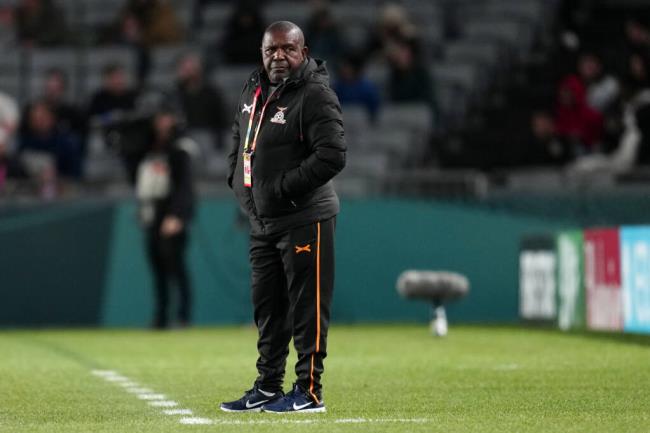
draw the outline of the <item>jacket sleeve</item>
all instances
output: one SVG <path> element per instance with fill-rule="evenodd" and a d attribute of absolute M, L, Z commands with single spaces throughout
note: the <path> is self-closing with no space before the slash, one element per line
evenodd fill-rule
<path fill-rule="evenodd" d="M 175 216 L 186 222 L 192 217 L 194 205 L 194 194 L 191 163 L 191 157 L 188 152 L 179 149 L 173 152 L 170 158 L 171 179 L 172 183 L 170 198 L 167 215 Z"/>
<path fill-rule="evenodd" d="M 341 109 L 338 99 L 332 89 L 324 85 L 320 85 L 306 94 L 303 103 L 303 126 L 305 146 L 309 148 L 308 156 L 303 160 L 299 166 L 286 171 L 280 179 L 277 191 L 281 197 L 292 198 L 299 197 L 312 191 L 325 184 L 344 168 L 346 159 L 345 154 L 346 150 Z"/>

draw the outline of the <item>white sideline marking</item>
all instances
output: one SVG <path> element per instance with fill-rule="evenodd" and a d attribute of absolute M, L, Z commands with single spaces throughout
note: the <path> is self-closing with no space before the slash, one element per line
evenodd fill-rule
<path fill-rule="evenodd" d="M 138 394 L 137 397 L 142 400 L 165 400 L 166 396 L 163 394 Z"/>
<path fill-rule="evenodd" d="M 193 417 L 184 417 L 179 420 L 180 424 L 197 425 L 209 425 L 214 423 L 213 420 L 205 418 Z"/>
<path fill-rule="evenodd" d="M 167 415 L 191 415 L 194 413 L 189 409 L 166 409 L 162 411 L 164 412 L 163 413 Z"/>
<path fill-rule="evenodd" d="M 127 392 L 137 394 L 150 394 L 154 391 L 148 388 L 134 387 L 135 388 L 130 388 L 126 389 Z"/>
<path fill-rule="evenodd" d="M 150 406 L 157 407 L 174 407 L 180 405 L 176 402 L 171 400 L 163 400 L 161 401 L 151 401 L 148 403 Z"/>
<path fill-rule="evenodd" d="M 115 371 L 109 370 L 93 370 L 90 372 L 94 375 L 101 377 L 113 376 L 118 375 Z"/>
<path fill-rule="evenodd" d="M 129 382 L 121 382 L 117 383 L 118 385 L 123 387 L 126 388 L 138 388 L 141 386 L 137 383 L 132 381 L 127 381 Z"/>

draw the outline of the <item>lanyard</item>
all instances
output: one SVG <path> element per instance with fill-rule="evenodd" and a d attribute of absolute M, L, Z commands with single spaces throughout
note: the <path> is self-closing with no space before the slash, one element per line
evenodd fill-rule
<path fill-rule="evenodd" d="M 252 142 L 249 146 L 250 135 L 252 130 L 252 125 L 255 114 L 256 107 L 258 98 L 261 93 L 261 86 L 258 86 L 255 92 L 251 112 L 249 119 L 248 126 L 244 146 L 244 152 L 249 152 L 249 148 L 250 146 L 250 153 L 254 152 L 256 148 L 257 139 L 259 132 L 266 108 L 271 99 L 270 95 L 265 103 L 262 108 L 257 126 L 256 125 L 255 131 Z"/>

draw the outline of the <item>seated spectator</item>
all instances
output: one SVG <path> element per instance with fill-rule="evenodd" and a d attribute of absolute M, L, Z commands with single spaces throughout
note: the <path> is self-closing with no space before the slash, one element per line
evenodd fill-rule
<path fill-rule="evenodd" d="M 137 92 L 129 86 L 125 69 L 120 65 L 114 64 L 106 67 L 103 72 L 103 80 L 102 87 L 92 97 L 89 108 L 90 124 L 102 129 L 106 145 L 110 148 L 119 153 L 123 160 L 128 174 L 133 177 L 142 148 L 142 137 L 146 124 L 143 120 L 141 114 L 136 112 L 139 96 Z"/>
<path fill-rule="evenodd" d="M 620 86 L 618 80 L 613 76 L 605 72 L 601 59 L 596 55 L 592 53 L 585 53 L 580 56 L 578 62 L 578 74 L 587 88 L 587 102 L 590 107 L 603 114 L 607 112 L 617 100 L 620 92 Z"/>
<path fill-rule="evenodd" d="M 32 154 L 32 161 L 41 160 L 40 155 L 53 159 L 57 174 L 68 178 L 79 179 L 82 175 L 83 151 L 79 140 L 76 135 L 67 132 L 58 127 L 55 115 L 47 103 L 42 100 L 34 103 L 28 113 L 28 132 L 19 137 L 19 150 L 21 154 Z"/>
<path fill-rule="evenodd" d="M 16 37 L 19 43 L 26 47 L 51 47 L 64 44 L 66 40 L 66 27 L 64 15 L 52 0 L 21 0 L 14 10 L 14 18 L 16 30 Z"/>
<path fill-rule="evenodd" d="M 242 1 L 237 3 L 237 6 L 228 22 L 224 36 L 220 44 L 225 61 L 231 64 L 256 64 L 260 62 L 260 46 L 265 27 L 259 4 L 253 1 Z"/>
<path fill-rule="evenodd" d="M 19 178 L 25 176 L 25 172 L 20 161 L 12 151 L 12 146 L 15 132 L 18 126 L 19 111 L 15 100 L 10 96 L 0 92 L 0 194 L 2 194 L 7 180 L 11 178 Z"/>
<path fill-rule="evenodd" d="M 631 18 L 625 24 L 625 35 L 629 50 L 633 53 L 638 53 L 642 55 L 650 54 L 650 31 L 645 24 L 635 18 Z"/>
<path fill-rule="evenodd" d="M 173 44 L 181 42 L 184 36 L 184 31 L 172 6 L 166 0 L 127 0 L 119 16 L 121 36 L 124 41 L 136 46 L 143 46 L 149 48 L 157 46 Z"/>
<path fill-rule="evenodd" d="M 603 116 L 588 105 L 585 86 L 576 75 L 571 75 L 562 80 L 558 92 L 555 115 L 555 124 L 558 136 L 571 143 L 577 155 L 594 152 L 598 150 L 603 134 Z"/>
<path fill-rule="evenodd" d="M 336 67 L 342 53 L 346 51 L 345 45 L 341 37 L 341 32 L 334 20 L 332 16 L 331 10 L 324 5 L 318 5 L 315 9 L 308 22 L 305 35 L 309 47 L 310 55 L 327 61 L 330 68 Z"/>
<path fill-rule="evenodd" d="M 376 120 L 380 104 L 380 97 L 378 87 L 364 75 L 364 60 L 359 56 L 348 56 L 339 64 L 337 79 L 333 87 L 342 105 L 361 105 L 367 110 L 370 120 L 374 122 Z"/>
<path fill-rule="evenodd" d="M 121 65 L 115 64 L 107 66 L 103 71 L 103 79 L 102 88 L 97 91 L 92 97 L 89 108 L 89 113 L 94 123 L 106 127 L 110 127 L 123 121 L 131 111 L 135 109 L 137 98 L 137 92 L 128 86 L 128 78 L 125 70 Z"/>
<path fill-rule="evenodd" d="M 180 59 L 177 66 L 176 74 L 177 78 L 176 91 L 180 106 L 184 115 L 187 128 L 211 130 L 217 138 L 221 136 L 222 131 L 231 124 L 231 116 L 226 113 L 222 94 L 205 79 L 202 61 L 200 56 L 196 54 L 187 54 Z"/>
<path fill-rule="evenodd" d="M 68 82 L 65 73 L 59 69 L 50 69 L 46 74 L 41 100 L 47 103 L 54 113 L 57 120 L 58 127 L 62 130 L 76 135 L 81 142 L 85 149 L 87 131 L 87 123 L 85 113 L 74 105 L 66 101 L 67 89 Z M 31 107 L 27 106 L 24 111 L 20 128 L 22 134 L 30 133 L 27 113 Z"/>
<path fill-rule="evenodd" d="M 544 165 L 555 165 L 562 164 L 572 159 L 571 151 L 563 141 L 558 137 L 554 122 L 553 115 L 543 111 L 537 111 L 531 116 L 530 135 L 529 141 L 531 145 L 523 153 L 524 157 L 523 160 L 524 164 L 533 166 Z"/>
<path fill-rule="evenodd" d="M 618 173 L 623 172 L 637 164 L 650 164 L 650 58 L 634 53 L 629 59 L 628 66 L 628 74 L 625 86 L 625 95 L 623 117 L 622 121 L 624 129 L 619 141 L 618 147 L 609 155 L 600 154 L 587 156 L 578 160 L 572 168 L 573 172 L 581 173 L 599 171 L 608 171 Z"/>
<path fill-rule="evenodd" d="M 370 57 L 378 56 L 383 56 L 387 54 L 387 50 L 391 49 L 396 44 L 402 44 L 406 41 L 417 41 L 417 28 L 411 21 L 406 11 L 402 6 L 389 3 L 383 7 L 379 20 L 374 29 L 371 30 L 366 45 L 366 51 Z"/>
<path fill-rule="evenodd" d="M 427 67 L 418 55 L 416 43 L 413 41 L 393 43 L 388 49 L 388 57 L 390 72 L 388 85 L 389 89 L 389 98 L 392 103 L 426 103 L 431 109 L 434 123 L 436 121 L 438 112 L 433 79 Z"/>

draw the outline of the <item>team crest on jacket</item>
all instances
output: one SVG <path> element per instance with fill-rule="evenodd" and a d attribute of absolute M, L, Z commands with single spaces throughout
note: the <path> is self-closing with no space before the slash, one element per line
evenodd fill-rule
<path fill-rule="evenodd" d="M 275 114 L 270 120 L 271 122 L 280 124 L 284 124 L 286 123 L 286 119 L 284 117 L 284 111 L 289 107 L 284 107 L 276 106 L 277 110 L 278 110 Z"/>

